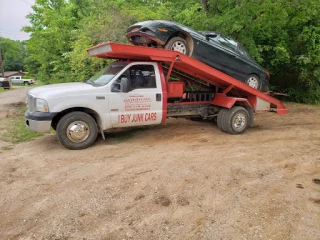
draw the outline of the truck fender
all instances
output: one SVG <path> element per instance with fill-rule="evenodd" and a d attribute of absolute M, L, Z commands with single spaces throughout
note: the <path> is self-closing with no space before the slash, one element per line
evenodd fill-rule
<path fill-rule="evenodd" d="M 52 109 L 50 109 L 51 112 L 55 112 L 59 114 L 57 114 L 57 118 L 59 119 L 68 112 L 75 111 L 82 111 L 87 112 L 94 115 L 95 118 L 98 126 L 100 130 L 108 129 L 111 125 L 111 121 L 103 121 L 104 118 L 109 117 L 104 113 L 107 113 L 95 108 L 90 102 L 82 101 L 84 102 L 79 102 L 76 104 L 71 104 L 71 103 L 66 105 L 66 101 L 63 101 L 57 105 Z"/>

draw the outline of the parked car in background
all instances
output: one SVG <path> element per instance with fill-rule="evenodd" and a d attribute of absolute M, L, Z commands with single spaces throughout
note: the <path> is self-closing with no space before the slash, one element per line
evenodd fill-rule
<path fill-rule="evenodd" d="M 23 76 L 10 76 L 11 82 L 14 84 L 23 84 L 27 86 L 35 83 L 35 80 L 33 79 L 25 79 L 21 77 Z"/>
<path fill-rule="evenodd" d="M 180 24 L 168 21 L 157 20 L 136 23 L 128 28 L 126 36 L 127 38 L 132 44 L 137 45 L 151 47 L 159 47 L 177 51 L 192 57 L 231 76 L 243 82 L 256 89 L 264 91 L 268 90 L 270 76 L 268 71 L 255 62 L 253 58 L 249 53 L 240 43 L 229 37 L 221 33 L 211 32 L 198 32 Z"/>

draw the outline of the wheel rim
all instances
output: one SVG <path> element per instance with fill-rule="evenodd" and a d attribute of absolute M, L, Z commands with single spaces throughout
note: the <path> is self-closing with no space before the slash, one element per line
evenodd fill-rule
<path fill-rule="evenodd" d="M 89 127 L 85 122 L 81 121 L 76 121 L 69 124 L 69 126 L 67 128 L 67 136 L 69 140 L 75 143 L 77 143 L 85 141 L 89 136 L 90 132 Z"/>
<path fill-rule="evenodd" d="M 256 77 L 252 76 L 247 79 L 247 84 L 251 87 L 255 89 L 258 89 L 259 83 L 259 81 Z"/>
<path fill-rule="evenodd" d="M 171 50 L 174 50 L 180 52 L 184 54 L 186 54 L 186 45 L 181 41 L 178 41 L 174 42 L 171 48 Z"/>
<path fill-rule="evenodd" d="M 239 131 L 243 130 L 246 126 L 246 122 L 247 122 L 245 114 L 241 113 L 237 113 L 234 117 L 232 123 L 234 129 L 238 131 Z"/>

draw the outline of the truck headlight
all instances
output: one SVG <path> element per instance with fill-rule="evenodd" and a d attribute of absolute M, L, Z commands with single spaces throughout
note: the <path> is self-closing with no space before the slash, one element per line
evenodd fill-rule
<path fill-rule="evenodd" d="M 36 111 L 43 112 L 49 112 L 48 104 L 47 104 L 46 100 L 42 99 L 38 99 L 37 97 L 36 102 Z"/>

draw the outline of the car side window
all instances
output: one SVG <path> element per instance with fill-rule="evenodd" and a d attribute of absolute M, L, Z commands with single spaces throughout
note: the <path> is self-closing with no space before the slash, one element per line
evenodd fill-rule
<path fill-rule="evenodd" d="M 213 40 L 219 44 L 220 45 L 232 51 L 236 51 L 237 49 L 237 42 L 236 42 L 231 39 L 226 38 L 220 35 L 219 35 L 215 38 L 211 40 Z"/>
<path fill-rule="evenodd" d="M 254 60 L 246 49 L 239 43 L 238 46 L 238 51 L 240 54 L 241 55 L 252 61 L 254 61 Z"/>
<path fill-rule="evenodd" d="M 112 92 L 117 92 L 121 91 L 118 88 L 119 84 L 123 78 L 127 78 L 129 80 L 130 90 L 131 91 L 135 89 L 155 88 L 157 87 L 156 85 L 155 70 L 153 65 L 133 65 L 122 74 L 114 83 L 112 87 Z"/>

